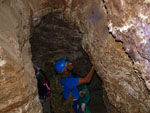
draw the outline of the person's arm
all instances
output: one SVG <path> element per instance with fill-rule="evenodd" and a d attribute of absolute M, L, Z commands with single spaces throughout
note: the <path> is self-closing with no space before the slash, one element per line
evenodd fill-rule
<path fill-rule="evenodd" d="M 83 78 L 79 78 L 78 84 L 76 85 L 80 85 L 88 83 L 91 81 L 93 74 L 95 70 L 94 71 L 94 66 L 92 66 L 91 69 L 87 75 Z"/>

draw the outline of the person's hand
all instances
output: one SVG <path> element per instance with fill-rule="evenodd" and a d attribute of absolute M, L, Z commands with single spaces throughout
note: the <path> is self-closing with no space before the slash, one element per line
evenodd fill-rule
<path fill-rule="evenodd" d="M 86 89 L 81 91 L 80 92 L 80 97 L 82 97 L 86 95 L 87 91 Z"/>

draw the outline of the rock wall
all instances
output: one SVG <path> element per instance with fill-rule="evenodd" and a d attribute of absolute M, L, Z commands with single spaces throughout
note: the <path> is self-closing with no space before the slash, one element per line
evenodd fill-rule
<path fill-rule="evenodd" d="M 148 111 L 143 107 L 142 107 L 143 105 L 148 106 L 145 108 L 148 108 L 149 104 L 148 105 L 149 101 L 150 79 L 150 69 L 149 71 L 150 63 L 150 53 L 149 49 L 150 45 L 150 37 L 149 39 L 150 33 L 149 21 L 150 19 L 150 10 L 149 12 L 150 7 L 149 5 L 150 1 L 148 0 L 138 0 L 134 1 L 122 0 L 117 0 L 112 1 L 110 0 L 104 0 L 107 11 L 109 32 L 111 32 L 114 37 L 116 41 L 118 41 L 122 42 L 123 46 L 123 48 L 127 54 L 128 54 L 132 61 L 132 66 L 136 76 L 140 77 L 140 81 L 136 81 L 135 84 L 140 84 L 137 89 L 134 85 L 130 85 L 137 91 L 132 94 L 137 95 L 146 95 L 144 96 L 136 96 L 139 97 L 135 99 L 139 100 L 137 101 L 142 100 L 139 102 L 140 108 L 138 109 L 143 108 L 144 109 L 136 112 L 142 112 L 144 113 L 149 112 L 149 108 Z M 144 85 L 142 85 L 142 80 L 144 80 Z M 144 89 L 145 85 L 146 85 L 147 89 Z"/>
<path fill-rule="evenodd" d="M 24 113 L 28 111 L 28 112 L 33 113 L 41 113 L 42 111 L 40 103 L 38 97 L 37 93 L 36 80 L 33 71 L 31 63 L 31 57 L 29 40 L 30 30 L 30 21 L 31 11 L 29 6 L 25 2 L 12 0 L 13 1 L 9 0 L 5 1 L 0 1 L 0 54 L 0 105 L 0 112 L 3 113 Z"/>
<path fill-rule="evenodd" d="M 124 50 L 128 53 L 132 60 L 136 69 L 140 71 L 141 75 L 141 76 L 144 80 L 148 89 L 150 89 L 150 85 L 149 81 L 150 77 L 150 69 L 149 71 L 150 65 L 150 49 L 149 51 L 150 43 L 150 37 L 149 39 L 150 33 L 150 13 L 149 9 L 150 7 L 149 5 L 150 1 L 148 0 L 144 0 L 128 1 L 126 0 L 110 1 L 109 0 L 105 2 L 108 12 L 108 21 L 109 31 L 115 36 L 116 40 L 119 40 L 123 42 Z M 120 4 L 122 5 L 117 5 Z"/>
<path fill-rule="evenodd" d="M 100 7 L 96 5 L 101 3 L 94 3 L 96 4 L 93 3 L 89 9 L 90 10 L 86 9 L 87 13 L 91 11 L 93 15 L 89 15 L 86 19 L 83 15 L 84 20 L 86 27 L 85 27 L 88 32 L 87 37 L 83 39 L 83 46 L 87 53 L 91 56 L 91 60 L 95 65 L 96 70 L 102 79 L 104 83 L 104 87 L 107 93 L 108 98 L 110 102 L 113 106 L 106 106 L 110 104 L 105 105 L 109 111 L 107 112 L 112 113 L 120 112 L 123 113 L 148 113 L 150 109 L 149 108 L 149 98 L 150 100 L 149 92 L 145 86 L 144 82 L 141 78 L 141 69 L 139 68 L 135 68 L 135 66 L 133 62 L 128 55 L 130 55 L 130 53 L 126 54 L 124 50 L 124 43 L 122 43 L 122 40 L 117 40 L 117 35 L 114 39 L 111 35 L 108 35 L 105 16 L 104 12 L 102 12 Z M 111 14 L 115 12 L 115 11 L 108 9 L 112 7 L 105 3 L 114 3 L 118 1 L 113 0 L 115 1 L 105 1 L 104 4 L 105 6 L 103 7 L 106 14 L 108 14 L 108 19 L 110 18 L 110 21 L 112 21 L 116 18 L 113 17 L 111 19 Z M 121 7 L 117 2 L 115 8 L 120 6 Z M 119 22 L 120 15 L 115 19 L 118 20 Z M 132 41 L 128 38 L 128 43 Z M 113 109 L 111 109 L 115 107 L 117 110 Z M 112 13 L 110 12 L 108 11 L 113 11 Z M 121 14 L 123 13 L 119 13 L 117 14 Z M 124 39 L 126 38 L 121 38 Z"/>
<path fill-rule="evenodd" d="M 29 41 L 30 33 L 32 33 L 32 27 L 39 23 L 41 17 L 49 12 L 62 12 L 68 21 L 72 21 L 76 23 L 84 34 L 83 43 L 83 47 L 90 57 L 91 61 L 94 65 L 97 72 L 103 81 L 104 83 L 104 87 L 110 103 L 113 107 L 107 106 L 108 112 L 113 113 L 119 112 L 124 113 L 149 113 L 150 111 L 149 80 L 149 11 L 149 0 L 135 0 L 131 1 L 127 0 L 98 0 L 94 1 L 90 0 L 52 0 L 28 0 L 24 1 L 14 0 L 1 0 L 0 3 L 0 64 L 0 112 L 3 113 L 7 112 L 14 113 L 23 112 L 36 113 L 40 113 L 42 112 L 40 103 L 38 99 L 36 86 L 36 82 L 32 68 L 30 46 Z M 107 28 L 107 17 L 108 21 L 109 31 Z M 109 32 L 113 34 L 109 36 L 108 31 Z M 115 110 L 111 108 L 117 108 Z"/>

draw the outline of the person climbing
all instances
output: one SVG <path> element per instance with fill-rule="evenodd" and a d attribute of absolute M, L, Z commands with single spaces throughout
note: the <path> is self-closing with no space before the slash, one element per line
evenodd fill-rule
<path fill-rule="evenodd" d="M 93 74 L 95 70 L 94 71 L 94 66 L 92 66 L 88 74 L 83 78 L 77 78 L 73 77 L 71 72 L 73 69 L 72 63 L 68 60 L 66 60 L 63 58 L 61 59 L 60 59 L 57 61 L 56 62 L 54 67 L 57 73 L 59 73 L 61 77 L 61 82 L 63 89 L 63 95 L 64 99 L 66 99 L 67 100 L 70 94 L 71 93 L 72 93 L 73 99 L 73 108 L 75 113 L 83 113 L 82 111 L 81 104 L 79 100 L 80 95 L 77 87 L 78 86 L 89 83 L 91 81 Z"/>
<path fill-rule="evenodd" d="M 50 84 L 46 76 L 46 75 L 43 70 L 38 67 L 39 66 L 34 65 L 33 66 L 37 80 L 38 89 L 39 97 L 40 101 L 43 102 L 49 97 L 50 97 Z"/>

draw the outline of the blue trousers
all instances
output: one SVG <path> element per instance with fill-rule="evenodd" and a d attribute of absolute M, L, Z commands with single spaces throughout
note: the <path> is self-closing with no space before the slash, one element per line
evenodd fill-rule
<path fill-rule="evenodd" d="M 79 100 L 75 100 L 74 102 L 73 100 L 73 108 L 75 112 L 76 113 L 83 113 L 81 108 L 81 104 Z"/>

